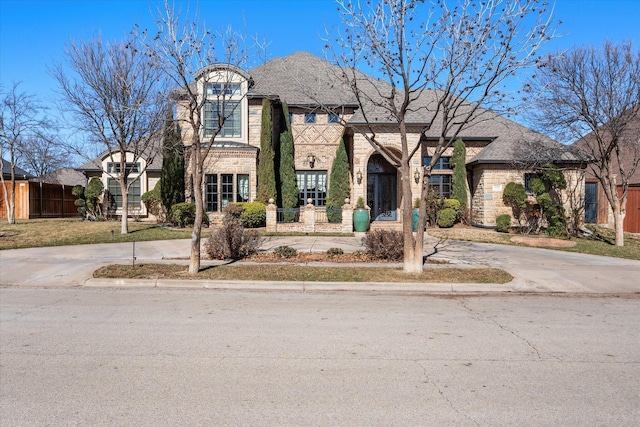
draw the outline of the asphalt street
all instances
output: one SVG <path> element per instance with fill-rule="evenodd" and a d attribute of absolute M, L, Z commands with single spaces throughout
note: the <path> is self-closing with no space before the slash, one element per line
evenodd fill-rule
<path fill-rule="evenodd" d="M 189 290 L 0 287 L 0 426 L 83 425 L 200 425 L 383 426 L 436 425 L 636 426 L 640 424 L 640 315 L 638 295 L 616 296 L 552 296 L 545 294 L 483 296 L 417 296 Z"/>

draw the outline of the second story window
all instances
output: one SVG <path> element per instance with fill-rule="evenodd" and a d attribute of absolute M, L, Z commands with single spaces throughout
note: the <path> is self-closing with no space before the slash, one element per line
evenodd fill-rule
<path fill-rule="evenodd" d="M 119 174 L 121 171 L 121 164 L 118 162 L 114 163 L 110 161 L 107 165 L 107 173 L 114 173 Z M 140 173 L 140 164 L 138 161 L 137 163 L 127 162 L 125 167 L 128 173 Z"/>
<path fill-rule="evenodd" d="M 433 170 L 451 170 L 452 166 L 450 162 L 450 157 L 440 157 L 436 163 L 433 168 Z M 426 166 L 429 165 L 432 159 L 431 155 L 426 157 L 425 156 L 422 164 Z"/>
<path fill-rule="evenodd" d="M 335 113 L 330 113 L 328 116 L 328 123 L 339 123 L 339 115 Z"/>
<path fill-rule="evenodd" d="M 238 138 L 241 137 L 241 107 L 239 101 L 209 101 L 205 104 L 204 125 L 204 134 L 205 138 L 212 137 L 222 120 L 223 124 L 217 136 L 228 138 L 234 137 Z"/>
<path fill-rule="evenodd" d="M 314 113 L 305 113 L 305 123 L 315 123 L 316 121 L 316 114 Z"/>
<path fill-rule="evenodd" d="M 226 82 L 220 82 L 216 83 L 207 83 L 206 88 L 206 94 L 208 98 L 213 96 L 222 98 L 223 96 L 226 98 L 233 96 L 237 96 L 241 95 L 241 87 L 240 83 Z"/>

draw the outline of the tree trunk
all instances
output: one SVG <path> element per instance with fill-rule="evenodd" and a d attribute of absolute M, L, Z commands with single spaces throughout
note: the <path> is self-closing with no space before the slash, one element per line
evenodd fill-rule
<path fill-rule="evenodd" d="M 8 199 L 7 210 L 8 224 L 16 224 L 15 211 L 16 186 L 15 178 L 12 175 L 11 184 L 11 194 Z"/>
<path fill-rule="evenodd" d="M 204 207 L 203 208 L 202 179 L 202 172 L 200 168 L 201 163 L 200 158 L 201 154 L 200 149 L 198 144 L 192 145 L 190 160 L 192 181 L 193 183 L 193 196 L 195 203 L 195 217 L 192 234 L 189 269 L 188 271 L 190 275 L 194 275 L 198 273 L 200 269 L 200 257 L 201 235 Z"/>
<path fill-rule="evenodd" d="M 618 210 L 618 212 L 614 212 L 614 217 L 615 239 L 615 246 L 624 246 L 624 219 L 626 215 L 626 212 Z"/>
<path fill-rule="evenodd" d="M 409 178 L 411 175 L 410 162 L 408 159 L 403 161 L 401 166 L 398 170 L 400 174 L 402 193 L 402 221 L 404 245 L 403 271 L 406 273 L 422 273 L 423 269 L 423 254 L 422 245 L 417 242 L 413 235 L 412 224 L 412 198 L 411 183 Z"/>

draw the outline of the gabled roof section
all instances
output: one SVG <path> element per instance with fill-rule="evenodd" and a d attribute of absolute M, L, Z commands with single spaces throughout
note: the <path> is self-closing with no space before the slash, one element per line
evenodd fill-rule
<path fill-rule="evenodd" d="M 147 160 L 151 157 L 152 159 L 151 163 L 147 165 L 146 171 L 153 171 L 157 172 L 161 170 L 163 161 L 162 150 L 162 144 L 163 132 L 160 132 L 159 135 L 155 136 L 147 149 L 149 154 L 147 156 L 143 153 L 140 157 Z M 78 171 L 85 172 L 92 171 L 94 172 L 102 170 L 102 162 L 109 157 L 109 150 L 105 150 L 97 157 L 88 161 L 75 169 Z M 113 151 L 114 155 L 120 152 L 118 151 Z"/>
<path fill-rule="evenodd" d="M 15 174 L 15 178 L 18 180 L 27 180 L 35 177 L 18 166 L 16 166 L 14 170 Z M 10 162 L 6 161 L 5 159 L 1 159 L 3 166 L 3 175 L 5 179 L 11 179 L 11 166 Z"/>
<path fill-rule="evenodd" d="M 479 120 L 464 131 L 460 136 L 464 138 L 468 134 L 473 134 L 477 136 L 494 135 L 495 139 L 470 160 L 467 164 L 494 163 L 546 163 L 550 162 L 561 163 L 576 163 L 581 164 L 586 163 L 588 159 L 575 150 L 552 139 L 506 118 L 484 109 Z"/>
<path fill-rule="evenodd" d="M 357 105 L 353 96 L 349 89 L 344 85 L 339 77 L 341 72 L 340 68 L 333 65 L 329 62 L 307 52 L 297 52 L 285 57 L 278 57 L 248 71 L 255 83 L 254 87 L 249 92 L 249 97 L 270 98 L 277 98 L 291 106 L 317 106 L 321 104 L 327 106 Z"/>

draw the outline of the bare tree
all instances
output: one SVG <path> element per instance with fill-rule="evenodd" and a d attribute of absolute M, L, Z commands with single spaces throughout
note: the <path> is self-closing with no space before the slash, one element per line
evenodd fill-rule
<path fill-rule="evenodd" d="M 69 153 L 63 147 L 57 136 L 50 134 L 46 135 L 40 134 L 38 135 L 32 135 L 26 138 L 20 148 L 21 156 L 26 169 L 37 177 L 41 177 L 54 171 L 69 165 Z"/>
<path fill-rule="evenodd" d="M 7 92 L 0 86 L 1 113 L 0 118 L 0 159 L 6 159 L 10 169 L 10 181 L 6 182 L 5 178 L 4 163 L 0 161 L 0 176 L 7 212 L 8 224 L 15 224 L 15 198 L 16 182 L 15 169 L 20 159 L 20 155 L 23 151 L 23 145 L 31 138 L 36 138 L 42 135 L 51 128 L 51 122 L 37 114 L 43 110 L 33 95 L 19 91 L 19 83 L 14 83 Z"/>
<path fill-rule="evenodd" d="M 122 199 L 121 234 L 128 234 L 129 189 L 144 171 L 144 167 L 140 168 L 140 159 L 144 159 L 146 165 L 150 164 L 158 151 L 157 147 L 166 112 L 165 94 L 160 71 L 138 47 L 134 38 L 122 42 L 104 43 L 100 38 L 82 43 L 71 42 L 65 51 L 71 74 L 58 64 L 52 73 L 59 83 L 63 94 L 76 120 L 76 127 L 87 135 L 92 143 L 98 145 L 108 154 L 111 168 L 105 172 L 118 182 Z"/>
<path fill-rule="evenodd" d="M 541 65 L 536 76 L 531 83 L 531 92 L 538 95 L 535 99 L 537 112 L 535 117 L 540 125 L 568 141 L 582 138 L 575 144 L 592 158 L 591 170 L 601 184 L 613 212 L 617 246 L 624 246 L 623 224 L 626 213 L 626 204 L 629 179 L 635 172 L 640 161 L 640 50 L 634 50 L 630 41 L 619 45 L 607 41 L 600 47 L 581 47 L 565 53 L 550 56 Z"/>
<path fill-rule="evenodd" d="M 205 162 L 209 161 L 217 138 L 223 130 L 226 122 L 232 117 L 240 101 L 246 97 L 246 83 L 244 91 L 237 87 L 236 76 L 244 74 L 243 70 L 250 56 L 243 36 L 229 28 L 222 32 L 214 32 L 199 22 L 197 14 L 191 21 L 188 13 L 182 16 L 165 0 L 164 8 L 159 14 L 157 21 L 158 26 L 156 34 L 148 34 L 146 30 L 137 35 L 146 48 L 146 52 L 156 65 L 162 69 L 175 88 L 173 94 L 183 113 L 176 118 L 178 124 L 183 131 L 187 164 L 187 187 L 191 189 L 191 196 L 195 203 L 196 210 L 191 243 L 189 274 L 197 274 L 200 268 L 201 233 L 205 211 L 203 191 Z M 210 115 L 209 127 L 205 128 L 205 113 Z"/>
<path fill-rule="evenodd" d="M 462 131 L 481 121 L 487 110 L 500 108 L 508 100 L 507 79 L 523 68 L 531 66 L 536 59 L 536 51 L 549 37 L 549 19 L 544 2 L 536 0 L 461 0 L 457 2 L 429 0 L 383 0 L 365 3 L 338 0 L 344 30 L 331 44 L 333 62 L 341 68 L 343 81 L 353 94 L 359 107 L 359 124 L 352 120 L 347 124 L 364 137 L 378 153 L 397 169 L 401 179 L 404 246 L 404 272 L 422 272 L 424 232 L 412 234 L 411 160 L 415 154 L 422 155 L 427 134 L 436 141 L 430 164 L 423 167 L 419 223 L 425 223 L 429 178 L 432 170 L 445 150 L 450 147 Z M 401 143 L 401 153 L 391 150 L 379 137 L 381 123 L 397 125 Z M 368 71 L 374 78 L 364 74 L 358 70 Z"/>

